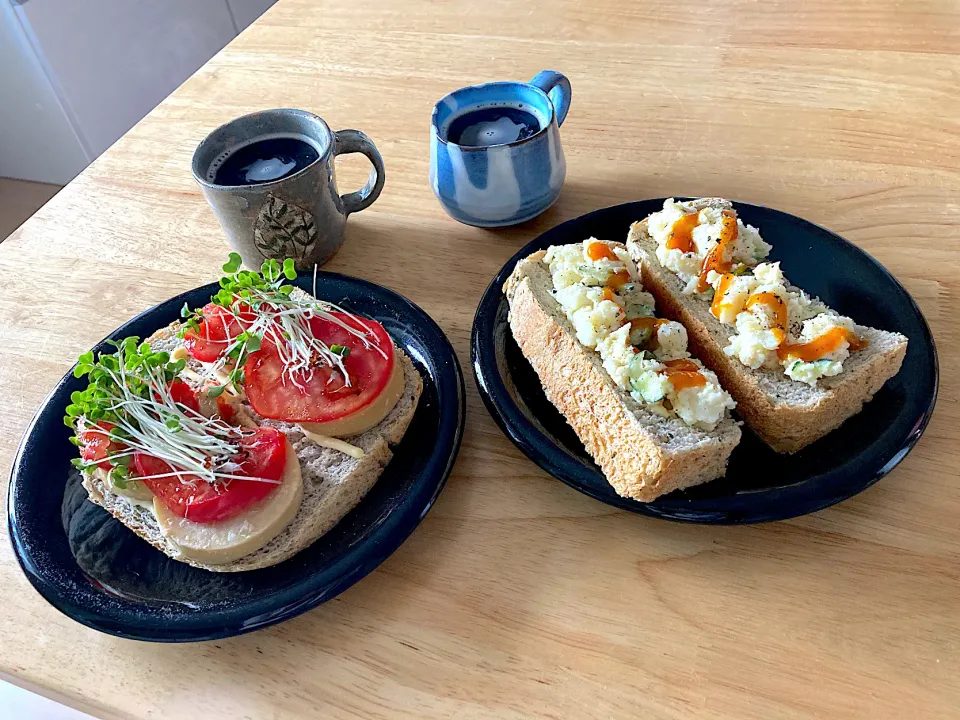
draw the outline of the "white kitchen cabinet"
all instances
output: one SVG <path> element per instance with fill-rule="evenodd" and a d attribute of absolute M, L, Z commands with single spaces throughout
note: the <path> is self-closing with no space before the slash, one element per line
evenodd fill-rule
<path fill-rule="evenodd" d="M 0 175 L 64 184 L 107 148 L 236 35 L 272 5 L 276 0 L 0 0 Z"/>
<path fill-rule="evenodd" d="M 234 37 L 237 31 L 225 0 L 31 0 L 25 0 L 17 9 L 52 82 L 77 133 L 91 156 L 95 158 Z"/>
<path fill-rule="evenodd" d="M 67 116 L 11 5 L 0 0 L 0 176 L 43 182 L 62 184 L 73 178 L 90 160 L 73 129 Z"/>

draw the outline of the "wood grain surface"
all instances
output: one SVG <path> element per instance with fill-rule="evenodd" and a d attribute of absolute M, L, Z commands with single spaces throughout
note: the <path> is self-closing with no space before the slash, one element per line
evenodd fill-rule
<path fill-rule="evenodd" d="M 190 153 L 208 131 L 239 114 L 270 107 L 301 107 L 321 114 L 333 128 L 358 127 L 374 138 L 387 164 L 387 187 L 374 207 L 349 219 L 346 245 L 327 268 L 380 282 L 419 303 L 447 332 L 469 374 L 468 336 L 475 307 L 490 278 L 521 245 L 560 221 L 612 203 L 668 195 L 719 195 L 780 208 L 836 230 L 875 256 L 907 286 L 922 307 L 939 347 L 942 383 L 937 413 L 916 449 L 889 477 L 849 502 L 794 521 L 751 527 L 694 527 L 637 517 L 592 501 L 542 473 L 507 441 L 488 416 L 470 380 L 466 437 L 454 474 L 435 507 L 407 542 L 375 572 L 336 599 L 281 626 L 222 642 L 175 646 L 143 645 L 90 631 L 49 607 L 23 578 L 6 540 L 0 547 L 0 670 L 9 680 L 109 717 L 665 717 L 955 717 L 960 703 L 960 279 L 960 6 L 951 0 L 679 0 L 673 3 L 558 0 L 421 3 L 411 0 L 283 0 L 191 78 L 0 247 L 0 475 L 5 479 L 23 430 L 41 401 L 78 355 L 135 313 L 215 277 L 227 251 L 223 235 L 190 175 Z M 429 118 L 434 101 L 458 86 L 494 79 L 528 79 L 544 67 L 563 71 L 574 85 L 572 109 L 562 131 L 569 172 L 559 203 L 537 220 L 503 232 L 468 228 L 445 216 L 427 184 Z M 358 187 L 367 170 L 362 159 L 348 157 L 339 170 L 341 192 Z"/>

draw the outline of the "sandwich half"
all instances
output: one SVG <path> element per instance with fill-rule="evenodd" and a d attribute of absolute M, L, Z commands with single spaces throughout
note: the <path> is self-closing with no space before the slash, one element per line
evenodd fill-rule
<path fill-rule="evenodd" d="M 779 453 L 793 453 L 822 437 L 860 410 L 886 382 L 899 371 L 908 344 L 905 335 L 861 326 L 788 282 L 779 264 L 765 261 L 771 247 L 754 227 L 743 224 L 731 202 L 715 197 L 686 202 L 666 201 L 662 210 L 632 225 L 627 244 L 631 257 L 639 264 L 645 287 L 654 295 L 664 315 L 684 324 L 692 347 L 737 402 L 737 412 L 760 438 Z"/>
<path fill-rule="evenodd" d="M 533 254 L 519 263 L 503 287 L 510 305 L 509 322 L 513 337 L 539 377 L 547 397 L 565 417 L 618 495 L 648 502 L 670 491 L 704 483 L 724 475 L 730 453 L 740 439 L 740 429 L 728 413 L 734 404 L 718 383 L 715 375 L 689 356 L 684 327 L 655 317 L 653 298 L 643 291 L 635 264 L 631 261 L 623 244 L 592 239 L 572 245 L 555 247 Z"/>
<path fill-rule="evenodd" d="M 291 557 L 333 528 L 373 488 L 411 422 L 422 391 L 422 379 L 412 363 L 377 322 L 345 313 L 281 282 L 278 269 L 264 266 L 264 274 L 237 272 L 238 261 L 222 284 L 229 292 L 197 313 L 189 312 L 187 321 L 162 328 L 141 344 L 136 338 L 117 343 L 116 353 L 81 357 L 78 372 L 89 376 L 90 387 L 74 396 L 65 421 L 73 428 L 88 498 L 108 511 L 139 536 L 175 560 L 216 572 L 244 571 L 271 566 Z"/>

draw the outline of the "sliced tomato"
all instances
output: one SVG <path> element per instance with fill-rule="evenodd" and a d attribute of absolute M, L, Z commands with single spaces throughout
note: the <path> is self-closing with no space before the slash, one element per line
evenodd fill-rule
<path fill-rule="evenodd" d="M 171 396 L 175 403 L 178 403 L 196 412 L 200 412 L 199 400 L 196 393 L 189 384 L 179 379 L 174 379 L 170 387 Z"/>
<path fill-rule="evenodd" d="M 228 423 L 232 423 L 236 417 L 236 409 L 224 395 L 220 395 L 216 399 L 217 410 L 222 420 Z"/>
<path fill-rule="evenodd" d="M 246 318 L 242 312 L 239 318 L 222 306 L 209 302 L 202 310 L 203 318 L 197 330 L 189 329 L 184 332 L 184 346 L 193 358 L 203 362 L 214 362 L 222 356 L 237 335 L 243 332 L 242 320 Z"/>
<path fill-rule="evenodd" d="M 263 349 L 251 355 L 244 367 L 244 387 L 251 405 L 261 416 L 291 422 L 326 422 L 350 415 L 370 404 L 385 388 L 392 374 L 395 358 L 393 342 L 381 324 L 371 320 L 360 320 L 341 313 L 332 313 L 342 322 L 358 329 L 371 331 L 376 339 L 376 347 L 365 347 L 364 342 L 334 322 L 317 318 L 310 320 L 312 334 L 328 346 L 341 345 L 350 349 L 343 363 L 350 380 L 349 387 L 339 371 L 326 367 L 315 368 L 310 378 L 298 378 L 299 388 L 283 375 L 284 367 L 275 347 L 266 343 Z"/>
<path fill-rule="evenodd" d="M 78 438 L 82 444 L 79 449 L 81 458 L 86 462 L 100 461 L 97 466 L 105 470 L 109 470 L 114 466 L 106 459 L 109 453 L 122 451 L 125 446 L 109 438 L 105 433 L 112 431 L 114 427 L 113 423 L 99 421 L 95 427 L 90 427 L 79 433 Z"/>
<path fill-rule="evenodd" d="M 135 453 L 132 465 L 134 473 L 175 515 L 200 523 L 210 523 L 230 519 L 265 498 L 278 487 L 277 483 L 266 482 L 262 480 L 281 480 L 286 464 L 287 442 L 285 435 L 274 428 L 261 427 L 241 439 L 241 456 L 237 458 L 240 468 L 231 474 L 248 476 L 259 480 L 234 479 L 223 483 L 212 484 L 193 476 L 149 477 L 172 472 L 171 466 L 165 461 L 144 453 Z"/>

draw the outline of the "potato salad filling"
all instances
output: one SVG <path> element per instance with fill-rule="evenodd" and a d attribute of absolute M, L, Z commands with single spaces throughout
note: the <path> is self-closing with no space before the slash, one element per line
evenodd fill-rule
<path fill-rule="evenodd" d="M 724 351 L 750 368 L 781 369 L 791 379 L 815 386 L 820 378 L 838 375 L 850 353 L 865 346 L 850 318 L 842 316 L 788 283 L 777 262 L 764 262 L 772 247 L 762 239 L 757 229 L 742 222 L 733 209 L 705 208 L 698 212 L 688 204 L 671 200 L 665 201 L 663 210 L 648 217 L 648 232 L 658 243 L 656 254 L 660 263 L 686 282 L 685 294 L 710 293 L 712 314 L 723 323 L 735 327 L 737 331 Z"/>
<path fill-rule="evenodd" d="M 711 431 L 735 403 L 721 387 L 714 373 L 704 368 L 699 361 L 691 358 L 687 350 L 687 333 L 682 324 L 654 317 L 654 298 L 642 289 L 636 266 L 624 249 L 590 238 L 579 244 L 550 247 L 544 259 L 552 275 L 554 295 L 573 326 L 579 342 L 599 353 L 604 367 L 617 386 L 627 391 L 637 402 L 663 417 L 680 417 L 686 424 Z"/>

